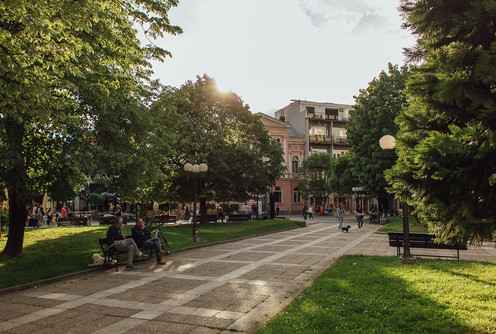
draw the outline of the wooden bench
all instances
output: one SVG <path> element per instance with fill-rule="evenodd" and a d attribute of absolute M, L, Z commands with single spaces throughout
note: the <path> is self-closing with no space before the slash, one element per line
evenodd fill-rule
<path fill-rule="evenodd" d="M 207 221 L 209 222 L 213 222 L 217 223 L 218 217 L 218 215 L 216 214 L 207 214 Z M 197 222 L 201 222 L 202 215 L 198 215 L 197 218 Z"/>
<path fill-rule="evenodd" d="M 102 266 L 105 267 L 108 263 L 112 263 L 118 272 L 119 256 L 120 255 L 125 253 L 127 257 L 127 251 L 118 251 L 114 248 L 110 248 L 107 244 L 107 238 L 99 238 L 99 242 L 102 252 L 104 255 L 104 262 Z M 139 248 L 142 253 L 148 255 L 147 260 L 150 259 L 154 251 L 155 250 L 144 248 Z M 125 236 L 127 240 L 127 238 L 132 238 L 132 236 Z"/>
<path fill-rule="evenodd" d="M 58 227 L 63 226 L 75 225 L 76 226 L 87 226 L 88 224 L 88 218 L 84 217 L 63 217 L 65 218 L 60 217 L 58 218 L 57 219 L 57 225 Z"/>
<path fill-rule="evenodd" d="M 229 222 L 234 221 L 250 221 L 252 216 L 251 214 L 229 214 L 228 217 L 227 221 Z"/>
<path fill-rule="evenodd" d="M 436 238 L 434 234 L 420 233 L 409 233 L 410 244 L 410 248 L 420 248 L 443 249 L 452 249 L 457 250 L 457 256 L 444 256 L 421 254 L 417 254 L 420 256 L 443 257 L 448 258 L 455 258 L 459 261 L 459 250 L 467 250 L 467 242 L 465 241 L 454 244 L 437 243 L 433 240 Z M 401 247 L 404 247 L 403 238 L 403 232 L 388 232 L 389 244 L 392 247 L 397 247 L 397 254 L 399 258 L 401 255 Z"/>
<path fill-rule="evenodd" d="M 156 224 L 161 225 L 169 223 L 176 223 L 177 221 L 177 216 L 175 215 L 162 215 L 160 216 L 154 216 L 152 220 L 152 224 Z"/>

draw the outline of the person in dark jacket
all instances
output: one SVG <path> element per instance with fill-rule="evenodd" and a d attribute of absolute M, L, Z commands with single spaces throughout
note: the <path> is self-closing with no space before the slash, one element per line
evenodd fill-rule
<path fill-rule="evenodd" d="M 131 238 L 126 239 L 122 234 L 121 230 L 123 219 L 118 217 L 115 222 L 111 225 L 107 231 L 107 244 L 110 248 L 114 248 L 118 251 L 128 251 L 128 258 L 126 266 L 126 270 L 137 270 L 137 268 L 133 266 L 133 254 L 137 255 L 139 259 L 140 258 L 147 258 L 147 256 L 139 251 L 139 249 L 134 240 Z"/>
<path fill-rule="evenodd" d="M 166 263 L 162 258 L 165 252 L 162 248 L 161 242 L 159 238 L 152 238 L 151 233 L 147 227 L 143 225 L 143 221 L 140 217 L 136 223 L 136 224 L 132 229 L 132 236 L 138 247 L 150 249 L 155 250 L 156 254 L 157 263 L 162 265 Z"/>

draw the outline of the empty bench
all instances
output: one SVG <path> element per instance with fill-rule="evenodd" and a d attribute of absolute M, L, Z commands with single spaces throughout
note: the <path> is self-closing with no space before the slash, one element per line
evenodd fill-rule
<path fill-rule="evenodd" d="M 175 215 L 162 215 L 160 216 L 154 216 L 152 220 L 152 224 L 156 224 L 161 225 L 165 224 L 176 223 L 177 221 L 177 216 Z"/>
<path fill-rule="evenodd" d="M 87 226 L 88 224 L 88 218 L 84 217 L 63 217 L 65 218 L 59 217 L 57 220 L 57 226 L 67 226 L 71 225 L 82 226 Z"/>
<path fill-rule="evenodd" d="M 208 214 L 206 215 L 207 219 L 207 222 L 212 222 L 217 223 L 218 217 L 218 215 L 216 214 Z M 197 215 L 197 222 L 201 222 L 203 216 L 201 215 Z"/>
<path fill-rule="evenodd" d="M 235 221 L 250 221 L 252 216 L 251 214 L 230 214 L 228 217 L 228 222 Z"/>
<path fill-rule="evenodd" d="M 416 254 L 419 256 L 442 257 L 449 258 L 455 258 L 459 261 L 459 250 L 467 250 L 467 241 L 458 242 L 454 244 L 437 243 L 433 240 L 436 238 L 434 234 L 420 233 L 409 233 L 410 244 L 410 248 L 419 248 L 442 249 L 452 249 L 457 251 L 457 256 L 452 256 L 421 254 Z M 397 247 L 397 254 L 399 258 L 401 255 L 401 247 L 404 247 L 404 243 L 403 232 L 388 232 L 389 244 L 392 247 Z"/>

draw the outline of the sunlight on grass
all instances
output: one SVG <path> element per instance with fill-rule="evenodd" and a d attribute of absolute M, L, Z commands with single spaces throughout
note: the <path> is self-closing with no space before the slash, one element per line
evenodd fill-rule
<path fill-rule="evenodd" d="M 354 256 L 347 256 L 341 258 L 285 309 L 256 333 L 340 333 L 344 332 L 375 333 L 496 333 L 496 265 L 492 263 L 478 263 L 458 261 L 420 260 L 420 265 L 408 266 L 398 264 L 395 258 Z"/>

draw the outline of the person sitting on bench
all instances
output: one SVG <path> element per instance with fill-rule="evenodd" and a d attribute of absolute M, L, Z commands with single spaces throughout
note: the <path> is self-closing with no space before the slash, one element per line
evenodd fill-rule
<path fill-rule="evenodd" d="M 166 253 L 162 248 L 161 242 L 159 238 L 152 238 L 151 233 L 148 228 L 144 226 L 143 221 L 140 217 L 136 222 L 136 225 L 132 229 L 132 236 L 138 246 L 142 248 L 151 249 L 155 250 L 156 254 L 157 264 L 164 265 L 166 262 L 161 257 Z"/>
<path fill-rule="evenodd" d="M 107 232 L 107 244 L 110 248 L 114 248 L 118 251 L 127 251 L 128 257 L 126 266 L 126 270 L 137 270 L 137 268 L 133 266 L 133 253 L 137 255 L 139 259 L 140 258 L 147 258 L 147 256 L 139 251 L 139 249 L 134 240 L 131 238 L 126 239 L 122 234 L 121 230 L 123 219 L 119 217 L 116 220 L 113 225 L 110 226 Z"/>

